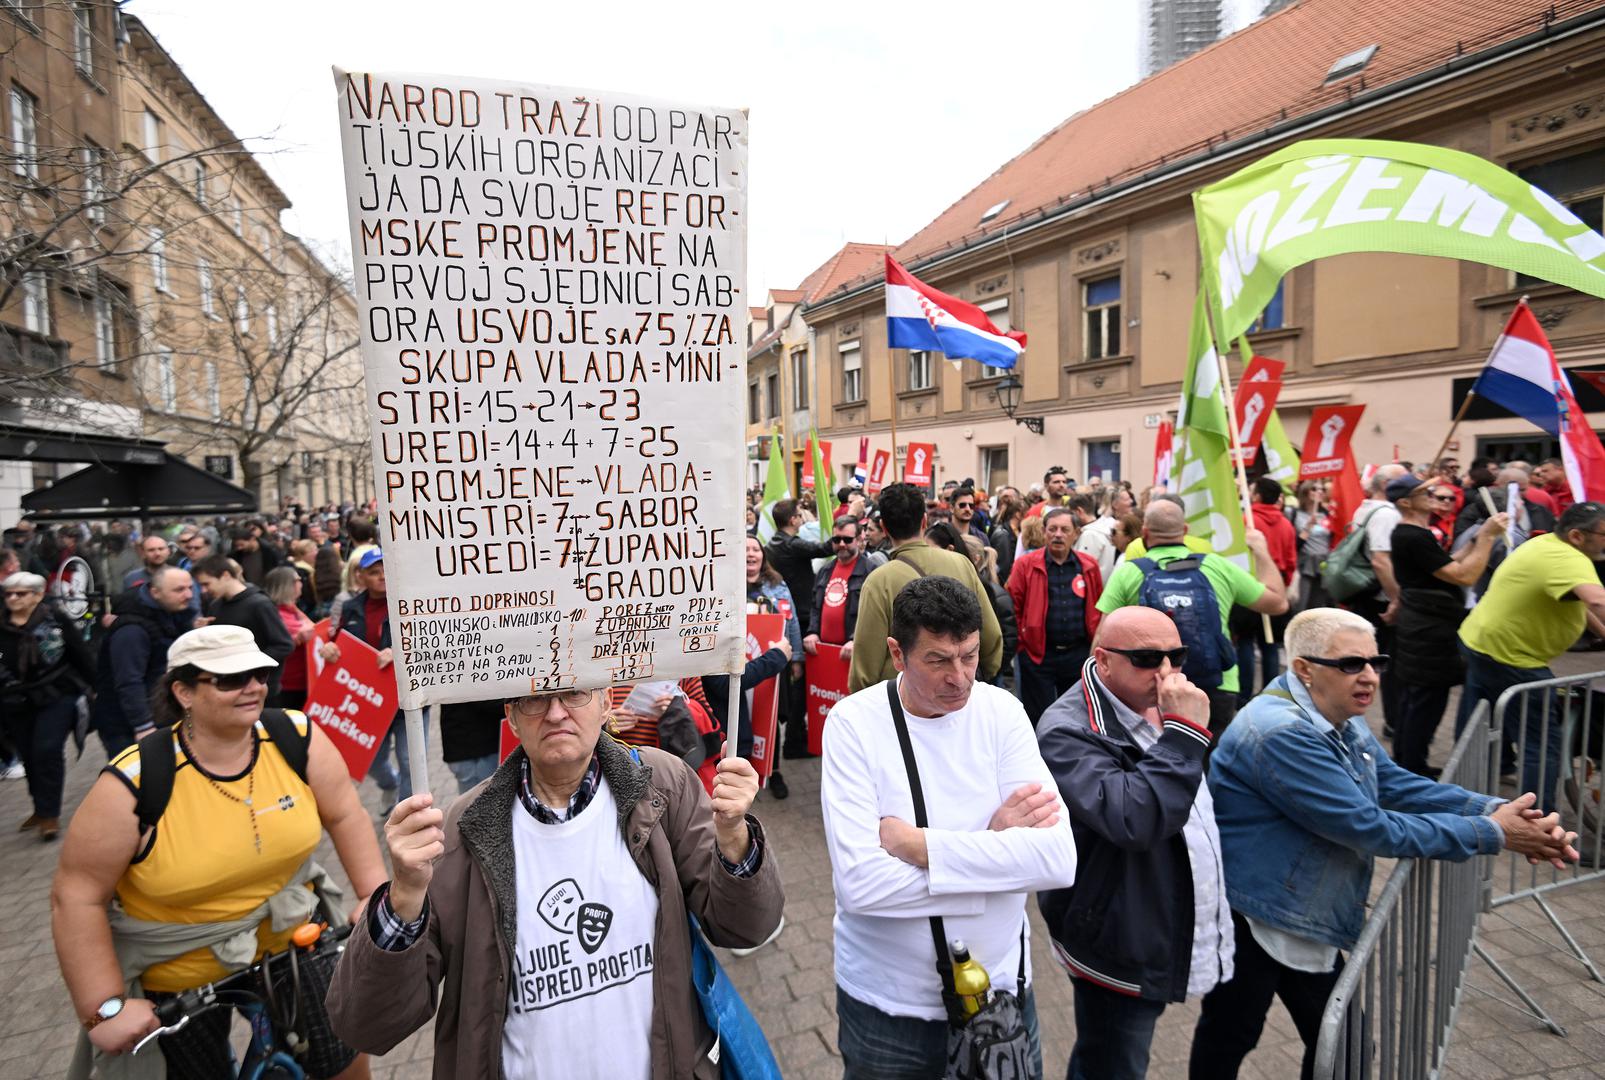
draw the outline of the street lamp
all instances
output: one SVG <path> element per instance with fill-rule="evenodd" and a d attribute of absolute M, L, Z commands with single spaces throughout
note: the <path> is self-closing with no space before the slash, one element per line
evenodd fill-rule
<path fill-rule="evenodd" d="M 1039 416 L 1015 416 L 1021 401 L 1023 386 L 1020 379 L 1011 371 L 996 384 L 995 391 L 997 399 L 1006 416 L 1016 423 L 1025 426 L 1032 434 L 1043 435 L 1045 419 Z"/>

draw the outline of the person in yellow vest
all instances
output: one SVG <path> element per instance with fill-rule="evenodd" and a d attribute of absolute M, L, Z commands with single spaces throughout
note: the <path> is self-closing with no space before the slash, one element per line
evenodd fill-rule
<path fill-rule="evenodd" d="M 189 631 L 173 641 L 155 697 L 156 731 L 114 757 L 91 788 L 67 832 L 51 895 L 52 929 L 63 976 L 96 1058 L 124 1054 L 159 1025 L 153 1010 L 158 1001 L 217 980 L 287 946 L 293 932 L 338 894 L 312 856 L 326 830 L 359 898 L 352 919 L 387 876 L 374 834 L 341 755 L 325 734 L 302 713 L 263 709 L 273 660 L 259 650 L 249 629 L 220 625 Z M 170 1079 L 189 1080 L 233 1075 L 228 1041 L 231 1011 L 218 1008 L 158 1040 Z M 301 967 L 300 1033 L 311 1041 L 301 1065 L 311 1077 L 367 1077 L 367 1061 L 332 1036 L 322 1003 L 331 971 Z M 90 1050 L 82 1045 L 71 1076 L 89 1076 Z M 101 1076 L 110 1062 L 96 1061 Z"/>

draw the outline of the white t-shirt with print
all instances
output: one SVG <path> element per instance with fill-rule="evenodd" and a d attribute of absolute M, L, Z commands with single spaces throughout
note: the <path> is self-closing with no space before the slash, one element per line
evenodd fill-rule
<path fill-rule="evenodd" d="M 618 826 L 616 801 L 603 778 L 590 805 L 566 823 L 550 825 L 536 821 L 517 800 L 512 809 L 518 904 L 517 940 L 501 1051 L 504 1076 L 511 1080 L 650 1080 L 651 1068 L 649 1039 L 653 1004 L 654 933 L 659 904 L 656 893 L 630 855 Z"/>

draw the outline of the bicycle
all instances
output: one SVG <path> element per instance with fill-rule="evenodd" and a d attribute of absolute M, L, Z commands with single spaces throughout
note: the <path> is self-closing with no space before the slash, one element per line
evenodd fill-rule
<path fill-rule="evenodd" d="M 260 961 L 213 983 L 182 992 L 156 1005 L 155 1013 L 162 1026 L 139 1040 L 132 1052 L 136 1055 L 155 1039 L 181 1031 L 196 1017 L 215 1008 L 236 1008 L 248 1021 L 252 1035 L 242 1061 L 235 1066 L 237 1080 L 304 1080 L 305 1074 L 296 1057 L 306 1049 L 306 1040 L 298 1033 L 301 964 L 339 957 L 352 928 L 348 925 L 332 928 L 320 923 L 305 923 L 292 934 L 292 947 L 284 952 L 265 955 Z M 273 977 L 282 971 L 288 965 L 291 986 L 287 1002 L 274 990 Z M 288 1049 L 277 1046 L 280 1031 Z"/>

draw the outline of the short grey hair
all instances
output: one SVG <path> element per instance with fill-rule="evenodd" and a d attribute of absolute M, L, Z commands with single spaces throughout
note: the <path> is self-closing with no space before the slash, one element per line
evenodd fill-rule
<path fill-rule="evenodd" d="M 1295 615 L 1286 627 L 1285 640 L 1289 659 L 1300 657 L 1325 657 L 1336 634 L 1350 630 L 1363 632 L 1374 637 L 1375 629 L 1367 620 L 1351 611 L 1335 608 L 1309 608 Z"/>
<path fill-rule="evenodd" d="M 0 589 L 11 591 L 18 590 L 41 593 L 45 592 L 47 585 L 46 577 L 30 572 L 20 571 L 7 576 L 0 584 Z"/>
<path fill-rule="evenodd" d="M 1400 464 L 1389 464 L 1378 467 L 1373 474 L 1367 486 L 1367 494 L 1378 495 L 1384 492 L 1387 485 L 1391 480 L 1405 475 L 1408 471 Z"/>

